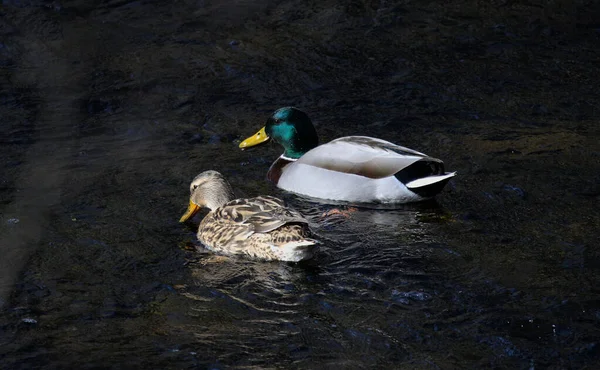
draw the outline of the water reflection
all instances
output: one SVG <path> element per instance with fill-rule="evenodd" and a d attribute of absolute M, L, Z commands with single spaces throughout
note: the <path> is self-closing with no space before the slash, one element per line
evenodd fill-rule
<path fill-rule="evenodd" d="M 404 361 L 413 355 L 405 341 L 398 341 L 398 333 L 417 342 L 423 340 L 423 335 L 411 320 L 425 312 L 435 312 L 443 300 L 434 286 L 440 283 L 428 264 L 423 262 L 439 254 L 444 258 L 457 258 L 430 246 L 426 236 L 433 226 L 418 221 L 421 210 L 364 210 L 352 212 L 347 216 L 326 216 L 333 206 L 296 202 L 296 206 L 304 205 L 302 211 L 312 219 L 315 231 L 324 241 L 323 251 L 314 260 L 296 264 L 258 262 L 238 258 L 216 259 L 210 252 L 201 252 L 188 265 L 194 283 L 180 288 L 179 293 L 189 299 L 187 315 L 196 319 L 198 323 L 187 328 L 201 344 L 221 349 L 216 353 L 218 361 L 233 361 L 231 351 L 252 358 L 265 356 L 278 363 L 272 356 L 274 351 L 292 359 L 298 364 L 321 364 L 355 366 L 393 360 Z M 258 349 L 252 343 L 261 343 L 265 350 Z M 253 348 L 253 352 L 248 352 L 241 343 Z M 347 359 L 340 363 L 340 355 Z"/>
<path fill-rule="evenodd" d="M 317 3 L 218 1 L 59 3 L 6 0 L 0 10 L 0 145 L 0 362 L 4 368 L 56 367 L 238 368 L 585 368 L 597 363 L 600 313 L 597 239 L 599 179 L 597 107 L 598 89 L 597 5 L 592 2 L 559 2 L 542 8 L 515 1 L 501 4 L 465 1 L 451 5 L 378 2 Z M 377 136 L 439 157 L 460 173 L 437 199 L 439 204 L 410 205 L 390 210 L 360 208 L 352 213 L 349 205 L 323 205 L 273 189 L 263 177 L 281 148 L 268 146 L 259 152 L 238 152 L 237 143 L 277 107 L 292 105 L 309 111 L 324 142 L 346 135 Z M 179 248 L 195 241 L 195 231 L 177 224 L 187 200 L 189 179 L 208 168 L 221 171 L 241 196 L 275 194 L 307 214 L 325 246 L 314 261 L 299 264 L 265 263 L 243 259 L 215 260 L 213 253 Z"/>

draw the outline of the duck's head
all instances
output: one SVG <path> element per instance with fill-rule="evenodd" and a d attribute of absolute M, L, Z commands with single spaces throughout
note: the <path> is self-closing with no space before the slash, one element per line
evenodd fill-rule
<path fill-rule="evenodd" d="M 216 171 L 209 170 L 201 173 L 194 178 L 190 185 L 190 199 L 188 208 L 185 214 L 181 217 L 180 222 L 184 222 L 194 216 L 203 206 L 213 210 L 234 199 L 234 194 L 230 185 L 222 175 Z"/>
<path fill-rule="evenodd" d="M 292 107 L 284 107 L 275 111 L 268 119 L 265 126 L 254 135 L 244 140 L 239 146 L 243 149 L 251 147 L 267 141 L 271 139 L 283 146 L 285 150 L 283 155 L 292 159 L 298 159 L 305 153 L 318 145 L 318 137 L 315 129 L 308 115 L 299 109 Z"/>

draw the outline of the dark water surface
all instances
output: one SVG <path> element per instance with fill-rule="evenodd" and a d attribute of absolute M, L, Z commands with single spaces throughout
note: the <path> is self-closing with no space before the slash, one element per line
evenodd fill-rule
<path fill-rule="evenodd" d="M 378 1 L 65 1 L 5 0 L 0 7 L 0 183 L 0 368 L 437 368 L 594 369 L 600 360 L 600 211 L 600 92 L 600 6 L 592 1 L 460 1 L 456 2 Z M 266 171 L 281 149 L 273 145 L 243 152 L 236 149 L 240 139 L 256 132 L 274 109 L 288 104 L 303 108 L 314 120 L 323 142 L 352 133 L 384 138 L 446 160 L 447 169 L 459 172 L 435 202 L 387 210 L 360 209 L 347 218 L 322 215 L 338 206 L 322 205 L 278 191 L 264 181 Z M 304 264 L 265 263 L 240 259 L 219 260 L 206 251 L 193 251 L 194 227 L 177 223 L 187 204 L 189 181 L 206 168 L 222 171 L 240 195 L 277 194 L 310 217 L 315 231 L 325 243 L 317 259 Z"/>

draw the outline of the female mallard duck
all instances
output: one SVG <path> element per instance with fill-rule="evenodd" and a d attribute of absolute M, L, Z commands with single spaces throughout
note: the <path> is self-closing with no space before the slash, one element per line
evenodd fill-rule
<path fill-rule="evenodd" d="M 311 258 L 316 251 L 318 240 L 311 239 L 307 220 L 298 212 L 286 207 L 281 199 L 269 196 L 262 196 L 245 199 L 235 199 L 230 185 L 218 171 L 205 171 L 194 178 L 190 186 L 190 202 L 186 213 L 181 217 L 180 222 L 188 220 L 204 206 L 211 210 L 200 223 L 197 234 L 198 239 L 207 249 L 224 254 L 242 254 L 265 260 L 299 261 Z"/>
<path fill-rule="evenodd" d="M 319 146 L 316 130 L 308 116 L 300 110 L 292 107 L 284 107 L 275 111 L 267 121 L 265 126 L 259 132 L 240 143 L 239 147 L 243 149 L 254 146 L 271 139 L 283 146 L 285 151 L 271 166 L 267 175 L 268 179 L 284 190 L 316 198 L 362 203 L 405 203 L 426 200 L 439 193 L 455 172 L 446 173 L 442 161 L 419 152 L 380 139 L 362 136 L 343 137 Z"/>

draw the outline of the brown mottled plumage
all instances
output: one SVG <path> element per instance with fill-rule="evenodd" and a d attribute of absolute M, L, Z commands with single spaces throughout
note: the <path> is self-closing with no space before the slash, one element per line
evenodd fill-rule
<path fill-rule="evenodd" d="M 224 254 L 242 254 L 266 260 L 298 261 L 311 258 L 316 250 L 317 241 L 311 238 L 307 220 L 298 212 L 285 206 L 282 200 L 269 196 L 260 196 L 253 198 L 232 200 L 233 192 L 230 186 L 220 173 L 213 171 L 205 171 L 196 177 L 190 185 L 190 205 L 187 212 L 179 221 L 183 222 L 190 218 L 204 205 L 211 210 L 200 223 L 197 235 L 201 243 L 209 249 Z"/>

